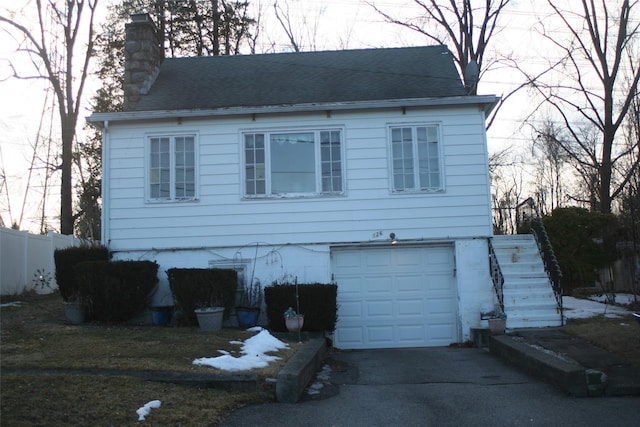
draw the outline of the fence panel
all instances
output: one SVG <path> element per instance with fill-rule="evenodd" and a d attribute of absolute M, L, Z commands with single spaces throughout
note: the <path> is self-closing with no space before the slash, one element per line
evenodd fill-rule
<path fill-rule="evenodd" d="M 39 293 L 49 293 L 53 290 L 36 288 L 34 280 L 37 270 L 41 270 L 46 274 L 50 275 L 51 279 L 50 285 L 52 289 L 56 289 L 57 285 L 55 281 L 55 268 L 53 254 L 55 249 L 79 245 L 82 239 L 50 232 L 46 236 L 31 234 L 27 232 L 0 227 L 0 295 L 18 294 L 35 289 Z"/>

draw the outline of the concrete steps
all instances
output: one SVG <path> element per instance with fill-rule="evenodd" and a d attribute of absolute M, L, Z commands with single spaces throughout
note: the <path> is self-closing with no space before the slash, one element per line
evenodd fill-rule
<path fill-rule="evenodd" d="M 537 244 L 533 235 L 510 235 L 506 236 L 494 236 L 491 241 L 504 278 L 503 292 L 505 311 L 507 315 L 507 328 L 511 329 L 541 327 L 562 326 L 562 320 L 554 293 L 545 270 L 543 262 L 538 250 Z"/>

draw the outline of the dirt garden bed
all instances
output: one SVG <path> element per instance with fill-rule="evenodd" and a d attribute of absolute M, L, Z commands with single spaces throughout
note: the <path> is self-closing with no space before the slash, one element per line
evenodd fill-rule
<path fill-rule="evenodd" d="M 1 409 L 3 425 L 93 425 L 99 420 L 99 425 L 135 425 L 138 419 L 136 410 L 148 402 L 156 399 L 162 402 L 161 408 L 152 410 L 147 419 L 146 425 L 215 425 L 231 410 L 247 403 L 271 399 L 273 394 L 266 379 L 275 377 L 288 358 L 298 350 L 299 344 L 289 342 L 289 348 L 275 354 L 282 359 L 265 368 L 252 370 L 258 374 L 260 387 L 254 392 L 232 393 L 215 389 L 145 381 L 140 379 L 117 375 L 118 371 L 163 371 L 193 373 L 221 372 L 213 368 L 193 365 L 194 358 L 220 356 L 220 350 L 239 355 L 240 346 L 230 341 L 243 341 L 256 334 L 231 328 L 215 333 L 202 333 L 197 328 L 91 324 L 72 326 L 65 322 L 60 295 L 32 296 L 4 297 L 0 300 L 3 304 L 19 301 L 15 306 L 1 307 L 0 356 L 2 369 L 11 368 L 13 372 L 3 372 L 1 379 Z M 84 372 L 91 370 L 114 370 L 116 373 L 108 376 L 59 374 L 55 371 L 63 369 Z M 47 373 L 35 373 L 31 370 L 45 368 Z M 15 372 L 25 367 L 29 370 Z"/>

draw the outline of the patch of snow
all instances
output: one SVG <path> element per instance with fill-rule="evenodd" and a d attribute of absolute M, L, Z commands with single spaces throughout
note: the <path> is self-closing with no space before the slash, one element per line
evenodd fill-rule
<path fill-rule="evenodd" d="M 331 371 L 331 367 L 325 364 L 322 368 L 316 375 L 316 381 L 309 386 L 306 391 L 308 395 L 315 395 L 320 393 L 320 391 L 324 386 L 324 384 L 329 382 Z"/>
<path fill-rule="evenodd" d="M 544 353 L 557 358 L 566 362 L 571 362 L 572 360 L 566 357 L 562 354 L 551 350 L 541 346 L 534 344 L 524 343 L 526 344 L 533 348 L 537 349 L 543 352 Z"/>
<path fill-rule="evenodd" d="M 309 386 L 307 390 L 307 394 L 312 395 L 319 394 L 321 389 L 324 387 L 324 384 L 319 382 L 316 382 Z"/>
<path fill-rule="evenodd" d="M 261 328 L 257 334 L 243 342 L 231 342 L 242 344 L 241 352 L 243 356 L 235 357 L 229 354 L 223 354 L 222 356 L 207 358 L 206 357 L 195 359 L 192 364 L 203 366 L 208 366 L 219 369 L 229 371 L 240 371 L 266 367 L 270 362 L 281 359 L 279 357 L 265 354 L 269 352 L 274 352 L 288 347 L 288 345 L 274 337 L 266 330 Z"/>
<path fill-rule="evenodd" d="M 637 297 L 632 294 L 620 293 L 615 293 L 615 303 L 619 305 L 628 305 L 636 301 L 636 299 L 640 300 L 640 297 Z M 593 295 L 588 297 L 588 299 L 602 303 L 607 303 L 607 294 L 602 294 L 600 295 Z"/>
<path fill-rule="evenodd" d="M 11 307 L 19 307 L 23 305 L 24 303 L 21 301 L 16 301 L 8 303 L 0 304 L 0 308 Z"/>
<path fill-rule="evenodd" d="M 151 409 L 155 409 L 160 408 L 161 404 L 161 400 L 154 400 L 147 403 L 143 406 L 139 408 L 136 412 L 139 416 L 138 421 L 145 421 L 151 410 Z"/>
<path fill-rule="evenodd" d="M 609 305 L 596 301 L 566 296 L 563 296 L 563 304 L 564 314 L 567 318 L 574 319 L 589 318 L 599 315 L 603 315 L 608 318 L 617 318 L 621 316 L 628 315 L 629 311 L 621 307 Z"/>

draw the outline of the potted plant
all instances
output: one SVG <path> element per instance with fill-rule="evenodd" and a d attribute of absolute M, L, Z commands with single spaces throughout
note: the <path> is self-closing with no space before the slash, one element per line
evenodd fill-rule
<path fill-rule="evenodd" d="M 302 329 L 304 322 L 304 314 L 299 314 L 290 306 L 284 313 L 286 327 L 289 332 L 298 332 Z"/>
<path fill-rule="evenodd" d="M 236 307 L 236 314 L 239 326 L 242 328 L 247 328 L 256 326 L 258 319 L 260 313 L 263 295 L 262 291 L 262 287 L 259 279 L 253 279 L 245 288 L 242 296 L 240 305 Z"/>
<path fill-rule="evenodd" d="M 201 331 L 208 332 L 213 332 L 221 330 L 224 312 L 225 308 L 219 301 L 218 297 L 212 297 L 211 301 L 207 303 L 201 304 L 194 311 L 196 315 L 198 322 Z"/>
<path fill-rule="evenodd" d="M 500 306 L 501 305 L 496 304 L 494 310 L 488 319 L 488 324 L 492 335 L 501 335 L 505 333 L 506 325 L 506 315 Z"/>
<path fill-rule="evenodd" d="M 151 314 L 152 324 L 158 326 L 164 326 L 168 325 L 171 321 L 172 314 L 174 307 L 169 295 L 165 294 L 158 300 L 160 301 L 155 304 L 150 306 L 150 310 Z M 153 293 L 159 292 L 157 286 Z"/>

